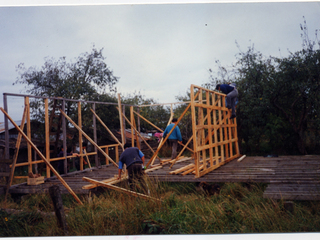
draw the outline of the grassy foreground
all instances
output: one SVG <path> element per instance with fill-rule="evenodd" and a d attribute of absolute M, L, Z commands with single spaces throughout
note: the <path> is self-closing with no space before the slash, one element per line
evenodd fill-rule
<path fill-rule="evenodd" d="M 241 183 L 229 183 L 221 184 L 221 190 L 219 194 L 209 196 L 203 192 L 196 191 L 195 183 L 160 183 L 151 187 L 151 196 L 163 199 L 161 203 L 134 197 L 111 190 L 107 190 L 99 196 L 82 197 L 83 205 L 78 205 L 70 195 L 63 196 L 63 202 L 65 209 L 69 235 L 77 236 L 82 235 L 129 235 L 152 234 L 205 234 L 238 233 L 277 233 L 300 232 L 320 232 L 320 203 L 316 201 L 312 202 L 294 202 L 294 212 L 285 210 L 283 201 L 276 201 L 262 198 L 263 191 L 266 185 L 262 184 L 253 184 L 249 186 Z M 13 214 L 0 209 L 0 237 L 46 236 L 57 236 L 62 235 L 55 216 L 52 201 L 48 194 L 24 196 L 19 202 L 10 198 L 7 204 L 8 209 L 24 210 Z M 0 208 L 4 207 L 3 195 L 1 197 Z"/>

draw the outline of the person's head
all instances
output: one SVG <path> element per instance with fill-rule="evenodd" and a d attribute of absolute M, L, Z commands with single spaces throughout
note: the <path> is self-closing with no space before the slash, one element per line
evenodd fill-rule
<path fill-rule="evenodd" d="M 176 123 L 177 122 L 177 118 L 173 118 L 172 121 L 172 123 Z"/>
<path fill-rule="evenodd" d="M 84 149 L 87 147 L 87 143 L 85 142 L 84 143 L 83 141 L 82 146 Z"/>
<path fill-rule="evenodd" d="M 216 90 L 220 91 L 220 84 L 219 84 L 217 85 L 216 86 Z"/>
<path fill-rule="evenodd" d="M 125 143 L 124 148 L 124 149 L 132 147 L 131 146 L 131 144 L 129 143 Z"/>

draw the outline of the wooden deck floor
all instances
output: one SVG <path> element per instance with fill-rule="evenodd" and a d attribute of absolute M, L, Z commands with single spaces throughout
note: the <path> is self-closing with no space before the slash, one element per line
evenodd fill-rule
<path fill-rule="evenodd" d="M 239 163 L 236 159 L 213 171 L 202 177 L 198 178 L 191 174 L 183 176 L 181 174 L 173 175 L 168 173 L 193 162 L 192 159 L 183 162 L 177 163 L 170 170 L 168 164 L 162 168 L 148 173 L 148 175 L 161 181 L 176 182 L 233 182 L 256 182 L 269 183 L 263 197 L 275 199 L 298 200 L 320 200 L 320 156 L 281 156 L 279 157 L 247 157 Z M 82 186 L 89 184 L 83 181 L 82 177 L 86 177 L 101 181 L 113 177 L 117 174 L 117 169 L 111 164 L 100 169 L 97 168 L 89 169 L 79 172 L 75 172 L 62 175 L 65 180 L 76 194 L 88 194 L 90 190 L 82 189 Z M 44 184 L 33 186 L 29 186 L 25 183 L 11 186 L 9 193 L 23 194 L 42 193 L 48 192 L 48 188 L 55 184 L 59 184 L 62 193 L 69 193 L 56 177 L 52 177 L 46 180 Z"/>

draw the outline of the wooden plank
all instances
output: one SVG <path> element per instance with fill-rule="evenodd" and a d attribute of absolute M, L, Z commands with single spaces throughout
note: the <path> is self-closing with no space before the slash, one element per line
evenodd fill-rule
<path fill-rule="evenodd" d="M 193 163 L 188 165 L 173 171 L 169 172 L 169 174 L 177 174 L 181 172 L 185 171 L 191 168 L 195 167 L 195 164 Z"/>
<path fill-rule="evenodd" d="M 73 155 L 69 155 L 71 156 L 62 157 L 54 158 L 50 159 L 50 162 L 61 160 L 65 159 L 65 158 L 69 159 L 67 158 L 72 158 L 76 157 Z M 84 156 L 88 155 L 88 156 L 92 155 L 96 155 L 98 153 L 94 152 L 89 152 L 91 153 L 83 154 L 77 154 L 80 156 Z M 17 162 L 16 167 L 25 166 L 26 166 L 30 163 L 26 162 L 24 163 L 18 163 Z M 37 161 L 33 161 L 32 164 L 35 164 L 42 163 L 45 161 L 41 160 L 35 160 Z M 12 166 L 11 164 L 10 167 Z"/>
<path fill-rule="evenodd" d="M 98 181 L 85 177 L 83 177 L 83 180 L 86 181 L 96 184 L 96 185 L 112 189 L 130 195 L 137 197 L 140 197 L 148 200 L 152 200 L 161 202 L 161 200 L 156 198 L 152 197 L 139 193 L 128 190 L 109 184 Z"/>
<path fill-rule="evenodd" d="M 241 162 L 246 156 L 246 155 L 244 155 L 241 157 L 236 161 Z"/>

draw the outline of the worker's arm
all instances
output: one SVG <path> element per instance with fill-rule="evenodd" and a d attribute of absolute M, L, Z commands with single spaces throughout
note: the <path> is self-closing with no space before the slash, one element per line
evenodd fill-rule
<path fill-rule="evenodd" d="M 141 159 L 143 163 L 144 166 L 145 161 L 145 157 L 143 153 L 142 154 L 141 150 L 139 150 L 139 156 Z"/>
<path fill-rule="evenodd" d="M 121 174 L 123 165 L 122 161 L 119 161 L 118 168 L 118 180 L 121 179 Z"/>

